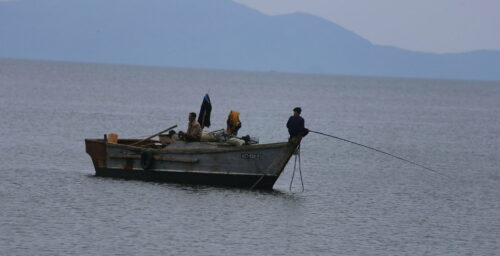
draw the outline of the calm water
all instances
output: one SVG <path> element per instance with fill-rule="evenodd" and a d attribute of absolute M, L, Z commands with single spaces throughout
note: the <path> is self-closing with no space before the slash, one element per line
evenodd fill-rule
<path fill-rule="evenodd" d="M 217 71 L 86 64 L 0 60 L 0 255 L 7 255 L 278 255 L 500 255 L 500 83 L 461 81 L 399 79 Z M 353 145 L 312 134 L 303 140 L 302 157 L 305 191 L 300 193 L 300 182 L 297 178 L 292 192 L 288 191 L 293 165 L 289 164 L 275 186 L 275 192 L 265 192 L 96 178 L 90 158 L 85 152 L 83 138 L 100 138 L 104 133 L 115 132 L 121 137 L 147 136 L 177 123 L 184 130 L 188 112 L 198 111 L 204 94 L 209 91 L 213 104 L 212 129 L 223 128 L 229 109 L 241 111 L 242 133 L 260 137 L 261 142 L 286 141 L 287 133 L 284 125 L 294 106 L 302 106 L 307 127 L 389 151 L 427 165 L 453 178 L 447 178 Z"/>

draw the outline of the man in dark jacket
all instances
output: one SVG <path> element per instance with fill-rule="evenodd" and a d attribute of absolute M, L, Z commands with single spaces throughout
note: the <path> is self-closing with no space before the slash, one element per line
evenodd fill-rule
<path fill-rule="evenodd" d="M 301 112 L 301 107 L 297 107 L 293 109 L 293 114 L 289 119 L 286 126 L 287 126 L 290 135 L 290 139 L 296 136 L 305 136 L 310 131 L 304 127 L 304 119 L 300 116 Z"/>

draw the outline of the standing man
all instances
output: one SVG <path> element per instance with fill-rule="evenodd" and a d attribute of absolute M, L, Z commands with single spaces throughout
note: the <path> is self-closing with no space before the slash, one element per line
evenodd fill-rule
<path fill-rule="evenodd" d="M 309 131 L 309 130 L 304 127 L 304 123 L 305 123 L 304 119 L 300 116 L 301 112 L 301 107 L 297 107 L 293 109 L 293 114 L 289 119 L 286 126 L 287 126 L 290 135 L 290 139 L 297 136 L 301 136 L 302 137 L 307 135 Z"/>
<path fill-rule="evenodd" d="M 201 137 L 202 131 L 200 124 L 196 121 L 196 113 L 192 112 L 189 114 L 188 121 L 189 119 L 188 128 L 185 134 L 181 132 L 184 139 L 184 140 L 189 142 L 196 141 L 200 141 Z"/>

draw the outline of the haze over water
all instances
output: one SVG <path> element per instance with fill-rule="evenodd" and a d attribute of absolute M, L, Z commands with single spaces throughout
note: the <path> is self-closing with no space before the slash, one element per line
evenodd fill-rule
<path fill-rule="evenodd" d="M 244 72 L 7 60 L 0 60 L 0 255 L 235 255 L 498 255 L 500 251 L 500 82 L 380 78 Z M 302 166 L 306 191 L 300 194 L 300 182 L 296 175 L 293 192 L 287 191 L 294 165 L 290 162 L 272 192 L 129 181 L 94 177 L 94 170 L 89 156 L 85 153 L 84 138 L 101 138 L 105 133 L 116 132 L 121 137 L 144 137 L 177 123 L 184 131 L 188 112 L 198 112 L 203 97 L 208 91 L 212 100 L 212 130 L 223 128 L 230 109 L 241 111 L 242 128 L 240 134 L 260 137 L 261 143 L 287 140 L 285 124 L 294 106 L 301 106 L 307 127 L 381 149 L 429 166 L 452 178 L 448 178 L 369 150 L 314 134 L 307 135 L 302 144 Z"/>

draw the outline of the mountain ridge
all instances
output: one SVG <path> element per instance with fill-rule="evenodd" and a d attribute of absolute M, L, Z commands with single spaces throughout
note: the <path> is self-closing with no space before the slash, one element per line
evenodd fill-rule
<path fill-rule="evenodd" d="M 485 80 L 500 80 L 500 51 L 480 50 L 463 53 L 426 53 L 411 51 L 391 46 L 379 46 L 344 28 L 326 19 L 302 12 L 271 16 L 228 0 L 141 0 L 122 1 L 114 0 L 99 1 L 95 0 L 24 0 L 24 1 L 0 3 L 0 34 L 5 36 L 0 37 L 0 57 L 11 58 L 96 62 L 154 66 L 172 66 L 202 68 L 311 73 L 376 76 L 466 79 Z"/>

